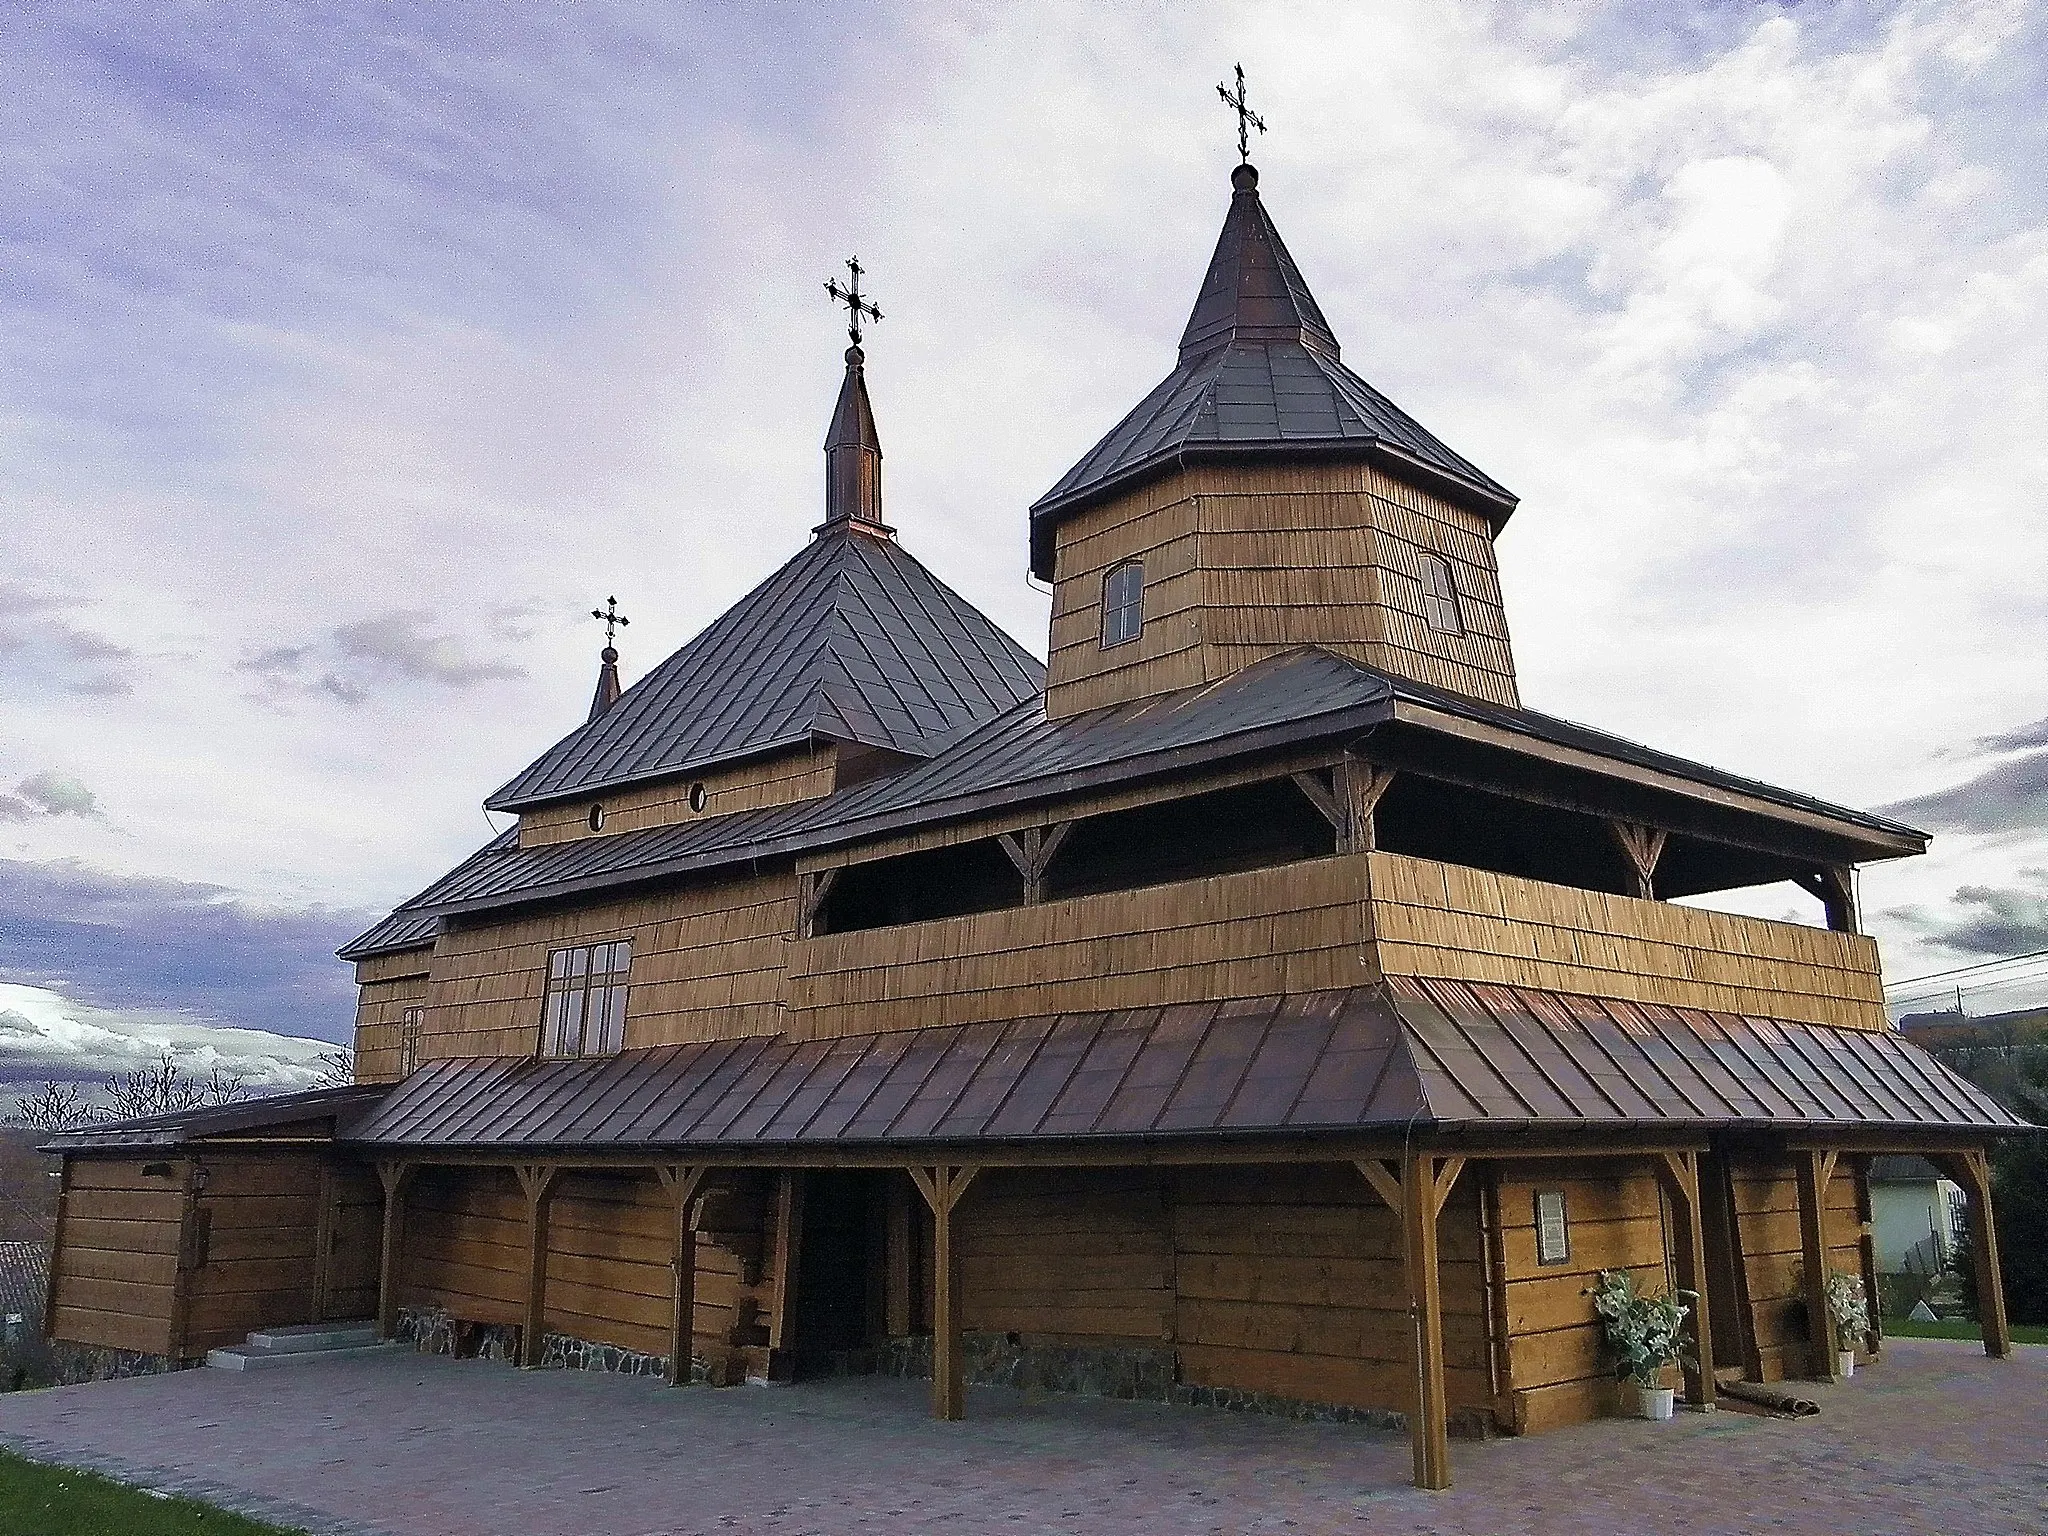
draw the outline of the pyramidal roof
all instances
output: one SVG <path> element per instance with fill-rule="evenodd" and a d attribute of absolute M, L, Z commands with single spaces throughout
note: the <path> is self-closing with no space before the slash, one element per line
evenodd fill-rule
<path fill-rule="evenodd" d="M 484 802 L 491 809 L 511 811 L 647 780 L 668 778 L 815 740 L 848 741 L 923 758 L 947 740 L 1040 693 L 1045 669 L 1028 652 L 904 551 L 881 520 L 880 449 L 857 346 L 847 353 L 847 370 L 827 439 L 827 515 L 806 547 L 682 648 L 607 704 Z"/>
<path fill-rule="evenodd" d="M 1342 364 L 1338 342 L 1258 196 L 1256 169 L 1243 163 L 1232 174 L 1232 203 L 1181 342 L 1178 367 L 1032 507 L 1032 571 L 1051 579 L 1053 530 L 1066 516 L 1194 457 L 1351 456 L 1376 460 L 1392 472 L 1480 512 L 1499 530 L 1516 505 L 1515 497 Z"/>

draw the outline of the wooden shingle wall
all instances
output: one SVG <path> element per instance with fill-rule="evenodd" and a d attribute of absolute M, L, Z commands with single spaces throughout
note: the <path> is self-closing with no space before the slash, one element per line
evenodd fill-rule
<path fill-rule="evenodd" d="M 520 846 L 529 847 L 620 833 L 794 802 L 830 793 L 835 783 L 837 748 L 833 743 L 818 743 L 736 765 L 645 786 L 627 786 L 521 813 L 519 825 Z M 603 807 L 602 827 L 594 832 L 588 822 L 592 805 Z M 702 811 L 691 808 L 691 791 L 700 785 L 706 796 Z"/>
<path fill-rule="evenodd" d="M 427 948 L 376 957 L 357 963 L 359 992 L 353 1045 L 356 1082 L 375 1083 L 396 1080 L 400 1073 L 401 1033 L 405 1010 L 426 1005 L 433 949 Z"/>
<path fill-rule="evenodd" d="M 1747 1291 L 1763 1377 L 1767 1381 L 1806 1376 L 1812 1360 L 1802 1286 L 1804 1266 L 1797 1179 L 1791 1164 L 1759 1159 L 1735 1161 L 1730 1172 L 1747 1281 Z M 1860 1232 L 1853 1170 L 1843 1165 L 1828 1185 L 1823 1205 L 1829 1269 L 1860 1275 Z"/>
<path fill-rule="evenodd" d="M 1585 995 L 1872 1029 L 1887 1028 L 1875 941 L 1863 936 L 1579 889 L 1405 856 L 1377 853 L 1369 856 L 1378 960 L 1382 973 L 1520 985 Z"/>
<path fill-rule="evenodd" d="M 1503 704 L 1519 701 L 1491 537 L 1484 519 L 1403 484 L 1364 464 L 1292 466 L 1208 466 L 1171 475 L 1072 517 L 1058 531 L 1047 693 L 1047 711 L 1054 718 L 1227 676 L 1261 657 L 1304 644 L 1319 645 L 1390 672 Z M 1144 630 L 1138 640 L 1105 649 L 1100 644 L 1102 586 L 1106 572 L 1132 557 L 1145 561 Z M 1467 632 L 1452 636 L 1429 627 L 1423 602 L 1425 553 L 1442 557 L 1451 570 Z"/>

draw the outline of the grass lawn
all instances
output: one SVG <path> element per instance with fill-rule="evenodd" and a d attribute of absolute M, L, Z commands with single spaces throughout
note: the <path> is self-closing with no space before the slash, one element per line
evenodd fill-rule
<path fill-rule="evenodd" d="M 1883 1331 L 1886 1336 L 1980 1340 L 1982 1336 L 1978 1323 L 1963 1319 L 1941 1320 L 1929 1322 L 1888 1318 L 1883 1320 Z M 2014 1325 L 2011 1330 L 2014 1340 L 2020 1343 L 2048 1345 L 2048 1326 Z"/>
<path fill-rule="evenodd" d="M 190 1500 L 158 1496 L 93 1474 L 38 1464 L 0 1450 L 0 1536 L 165 1536 L 285 1536 L 283 1529 Z"/>

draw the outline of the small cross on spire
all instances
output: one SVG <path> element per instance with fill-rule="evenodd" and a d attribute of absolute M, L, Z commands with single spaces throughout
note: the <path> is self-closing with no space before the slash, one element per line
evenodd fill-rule
<path fill-rule="evenodd" d="M 615 597 L 608 596 L 605 609 L 593 609 L 590 616 L 606 623 L 606 650 L 613 649 L 615 629 L 628 626 L 630 620 L 617 612 Z"/>
<path fill-rule="evenodd" d="M 1239 63 L 1235 68 L 1235 92 L 1220 83 L 1216 89 L 1224 104 L 1234 111 L 1238 119 L 1238 144 L 1241 162 L 1248 163 L 1249 131 L 1254 128 L 1262 135 L 1267 129 L 1262 117 L 1249 108 L 1246 95 L 1245 74 Z"/>
<path fill-rule="evenodd" d="M 850 257 L 845 264 L 850 274 L 850 284 L 844 288 L 834 279 L 829 279 L 823 286 L 834 301 L 845 305 L 849 313 L 849 335 L 854 346 L 860 346 L 862 338 L 861 324 L 863 317 L 875 321 L 881 320 L 883 315 L 879 308 L 863 296 L 860 290 L 860 280 L 864 271 L 856 257 Z"/>

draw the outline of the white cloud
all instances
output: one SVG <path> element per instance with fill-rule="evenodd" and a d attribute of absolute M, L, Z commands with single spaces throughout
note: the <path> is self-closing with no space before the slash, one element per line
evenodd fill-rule
<path fill-rule="evenodd" d="M 88 1006 L 48 989 L 0 982 L 0 1083 L 22 1084 L 46 1080 L 95 1079 L 155 1065 L 168 1052 L 188 1074 L 206 1078 L 216 1069 L 242 1078 L 253 1091 L 288 1091 L 318 1086 L 322 1073 L 318 1057 L 334 1048 L 326 1042 L 216 1025 L 168 1011 L 104 1009 Z"/>

